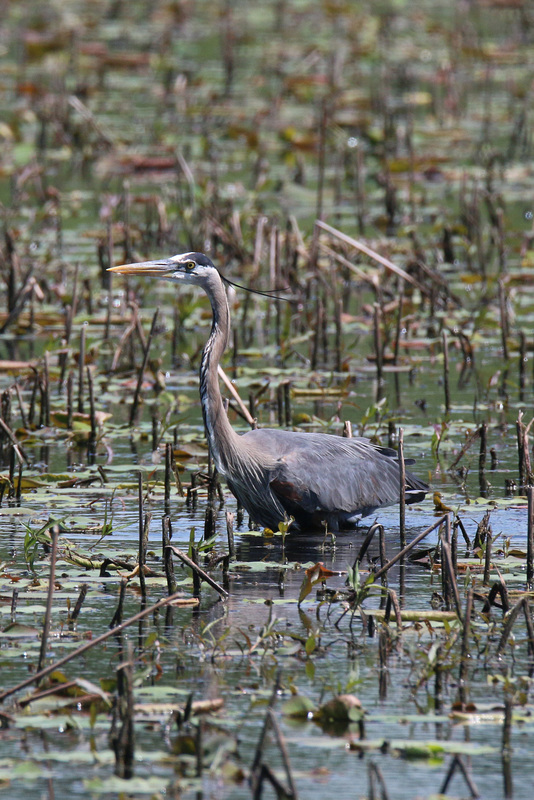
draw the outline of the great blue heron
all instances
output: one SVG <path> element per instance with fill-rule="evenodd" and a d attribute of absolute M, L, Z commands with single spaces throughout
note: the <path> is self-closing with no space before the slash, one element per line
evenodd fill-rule
<path fill-rule="evenodd" d="M 172 282 L 198 285 L 206 292 L 211 304 L 213 316 L 211 332 L 203 351 L 200 367 L 200 396 L 206 432 L 212 457 L 220 474 L 224 476 L 230 489 L 255 523 L 276 531 L 280 522 L 290 517 L 294 519 L 293 529 L 321 529 L 326 524 L 331 531 L 355 527 L 359 519 L 380 507 L 397 503 L 400 497 L 400 468 L 396 451 L 376 445 L 362 437 L 347 438 L 333 435 L 272 429 L 256 429 L 239 436 L 230 424 L 223 403 L 218 380 L 218 366 L 229 340 L 230 316 L 226 292 L 221 275 L 207 256 L 196 251 L 165 259 L 111 267 L 111 271 L 127 274 L 155 277 Z M 406 503 L 416 502 L 424 498 L 428 486 L 412 474 L 406 473 Z"/>

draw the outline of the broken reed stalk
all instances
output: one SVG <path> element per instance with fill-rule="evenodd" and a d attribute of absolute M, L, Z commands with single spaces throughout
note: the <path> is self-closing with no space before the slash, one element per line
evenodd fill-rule
<path fill-rule="evenodd" d="M 123 611 L 126 589 L 128 582 L 128 578 L 122 578 L 119 585 L 119 597 L 116 610 L 115 611 L 112 619 L 109 625 L 110 629 L 115 629 L 122 623 L 122 619 Z"/>
<path fill-rule="evenodd" d="M 446 589 L 444 593 L 448 597 L 444 597 L 445 601 L 446 609 L 450 610 L 450 600 L 449 596 L 452 592 L 454 603 L 459 619 L 462 618 L 460 598 L 456 578 L 454 571 L 450 543 L 443 536 L 441 540 L 442 560 L 442 569 L 446 574 Z"/>
<path fill-rule="evenodd" d="M 249 396 L 249 412 L 251 416 L 254 420 L 256 423 L 257 416 L 256 401 L 256 397 L 254 393 L 250 391 Z"/>
<path fill-rule="evenodd" d="M 9 439 L 20 463 L 25 462 L 28 466 L 29 461 L 21 445 L 17 443 L 17 440 L 13 432 L 5 422 L 3 418 L 0 415 L 0 428 L 2 429 Z"/>
<path fill-rule="evenodd" d="M 529 655 L 532 659 L 534 655 L 534 629 L 532 622 L 529 602 L 527 597 L 525 596 L 516 603 L 506 616 L 501 636 L 496 653 L 497 657 L 501 657 L 515 622 L 521 611 L 524 612 L 526 627 L 527 627 Z"/>
<path fill-rule="evenodd" d="M 152 450 L 155 454 L 158 450 L 159 432 L 159 425 L 160 423 L 158 406 L 155 402 L 152 407 L 152 416 L 151 420 L 152 428 Z"/>
<path fill-rule="evenodd" d="M 22 395 L 19 384 L 16 380 L 14 385 L 18 403 L 21 420 L 21 426 L 24 430 L 28 428 L 28 423 L 26 417 Z"/>
<path fill-rule="evenodd" d="M 138 472 L 138 510 L 139 516 L 138 520 L 139 528 L 139 548 L 138 557 L 139 575 L 142 603 L 142 608 L 145 607 L 147 599 L 145 575 L 145 537 L 144 514 L 143 479 L 142 473 Z"/>
<path fill-rule="evenodd" d="M 396 644 L 397 650 L 401 650 L 402 646 L 402 612 L 396 592 L 392 589 L 388 587 L 388 593 L 384 611 L 384 624 L 389 625 L 391 610 L 393 608 L 395 616 L 395 620 L 397 628 L 397 637 Z"/>
<path fill-rule="evenodd" d="M 526 575 L 526 590 L 532 592 L 534 575 L 534 488 L 530 485 L 527 489 L 528 512 L 527 527 L 527 552 Z"/>
<path fill-rule="evenodd" d="M 130 263 L 134 260 L 132 243 L 131 222 L 131 201 L 130 182 L 126 179 L 123 184 L 123 196 L 122 200 L 123 204 L 123 220 L 124 242 L 124 255 L 125 263 Z"/>
<path fill-rule="evenodd" d="M 232 396 L 238 405 L 245 420 L 254 428 L 255 420 L 241 398 L 234 385 L 230 380 L 221 366 L 218 364 L 218 374 L 225 386 Z"/>
<path fill-rule="evenodd" d="M 482 610 L 482 614 L 489 614 L 493 605 L 498 606 L 495 602 L 497 595 L 499 595 L 501 602 L 501 608 L 504 617 L 509 610 L 510 606 L 506 584 L 502 576 L 499 576 L 499 580 L 494 583 L 488 594 Z"/>
<path fill-rule="evenodd" d="M 5 249 L 5 258 L 8 268 L 7 291 L 7 309 L 9 313 L 15 308 L 16 300 L 16 295 L 18 275 L 20 271 L 19 260 L 16 252 L 15 241 L 15 233 L 7 229 L 4 231 Z"/>
<path fill-rule="evenodd" d="M 434 691 L 434 710 L 435 714 L 440 714 L 442 709 L 443 693 L 442 647 L 438 645 L 435 655 L 435 665 L 434 672 L 435 676 Z"/>
<path fill-rule="evenodd" d="M 270 725 L 274 733 L 277 745 L 281 754 L 287 781 L 288 796 L 292 798 L 297 798 L 296 788 L 293 779 L 289 756 L 285 742 L 285 741 L 277 721 L 272 707 L 269 707 L 267 711 Z"/>
<path fill-rule="evenodd" d="M 289 790 L 284 786 L 270 767 L 266 764 L 262 763 L 258 771 L 257 784 L 252 796 L 253 800 L 261 800 L 263 791 L 263 784 L 264 780 L 268 781 L 271 785 L 277 798 L 286 798 L 289 800 L 293 800 L 293 795 L 289 795 Z"/>
<path fill-rule="evenodd" d="M 488 427 L 487 422 L 483 422 L 479 429 L 480 444 L 479 455 L 479 471 L 482 475 L 485 469 L 487 452 L 487 431 Z"/>
<path fill-rule="evenodd" d="M 216 532 L 217 510 L 215 506 L 214 489 L 212 488 L 208 488 L 208 499 L 205 512 L 203 535 L 203 540 L 207 541 L 213 537 Z M 210 478 L 209 487 L 214 487 L 216 482 L 216 478 Z"/>
<path fill-rule="evenodd" d="M 84 323 L 81 328 L 80 335 L 80 343 L 78 369 L 78 396 L 77 407 L 78 413 L 84 413 L 84 375 L 85 359 L 86 337 L 86 324 Z"/>
<path fill-rule="evenodd" d="M 20 708 L 24 708 L 41 699 L 58 694 L 58 685 L 53 685 L 47 689 L 35 693 L 30 697 L 20 700 L 18 704 Z M 78 686 L 78 682 L 74 680 L 61 683 L 61 691 L 65 693 Z M 82 702 L 86 703 L 88 696 L 95 699 L 102 698 L 102 695 L 96 694 L 90 695 L 85 695 Z M 73 702 L 79 702 L 82 698 L 72 697 Z"/>
<path fill-rule="evenodd" d="M 529 449 L 529 433 L 533 420 L 526 426 L 523 421 L 523 413 L 521 410 L 518 414 L 517 424 L 516 422 L 518 445 L 518 455 L 520 482 L 520 486 L 522 489 L 533 483 L 533 478 L 531 461 Z"/>
<path fill-rule="evenodd" d="M 469 435 L 467 439 L 462 447 L 460 451 L 454 460 L 450 465 L 448 469 L 450 470 L 454 469 L 477 438 L 479 438 L 481 434 L 479 428 Z"/>
<path fill-rule="evenodd" d="M 483 585 L 488 586 L 490 582 L 491 557 L 492 551 L 492 536 L 490 532 L 486 533 L 484 557 L 484 564 Z"/>
<path fill-rule="evenodd" d="M 122 352 L 127 342 L 130 344 L 130 355 L 133 362 L 133 333 L 136 332 L 142 331 L 140 324 L 139 326 L 138 307 L 134 302 L 130 302 L 131 314 L 131 318 L 129 323 L 122 334 L 119 343 L 116 348 L 109 371 L 114 373 L 117 368 Z M 144 333 L 140 337 L 143 349 L 145 348 Z"/>
<path fill-rule="evenodd" d="M 382 701 L 386 700 L 387 696 L 388 659 L 388 648 L 389 640 L 388 629 L 386 626 L 382 625 L 379 631 L 378 644 L 379 670 L 378 668 L 379 698 Z"/>
<path fill-rule="evenodd" d="M 10 610 L 10 623 L 14 623 L 16 619 L 16 613 L 18 600 L 19 590 L 15 588 L 12 593 L 11 605 Z"/>
<path fill-rule="evenodd" d="M 473 542 L 473 549 L 482 549 L 485 543 L 488 534 L 491 534 L 492 529 L 490 523 L 490 512 L 488 510 L 478 524 L 477 529 Z"/>
<path fill-rule="evenodd" d="M 524 402 L 526 383 L 525 367 L 527 362 L 526 339 L 524 332 L 520 330 L 519 337 L 519 398 L 520 402 Z"/>
<path fill-rule="evenodd" d="M 438 519 L 438 520 L 422 532 L 408 545 L 404 548 L 386 564 L 379 570 L 373 576 L 375 582 L 384 572 L 386 572 L 396 563 L 403 558 L 421 541 L 430 533 L 444 523 L 450 515 L 446 514 Z"/>
<path fill-rule="evenodd" d="M 192 545 L 190 549 L 191 553 L 191 560 L 197 569 L 193 569 L 192 573 L 193 587 L 193 596 L 199 598 L 201 591 L 201 579 L 199 575 L 197 570 L 200 569 L 198 562 L 198 554 L 197 547 Z"/>
<path fill-rule="evenodd" d="M 76 603 L 73 610 L 71 614 L 69 614 L 68 622 L 72 623 L 76 621 L 80 613 L 83 603 L 85 600 L 88 590 L 88 584 L 82 584 Z"/>
<path fill-rule="evenodd" d="M 23 465 L 22 460 L 19 464 L 18 477 L 16 492 L 16 497 L 15 497 L 17 505 L 20 505 L 21 501 L 22 489 L 22 481 Z"/>
<path fill-rule="evenodd" d="M 224 73 L 224 98 L 227 99 L 232 95 L 234 85 L 236 52 L 235 44 L 237 36 L 236 25 L 234 20 L 232 4 L 229 0 L 225 0 L 222 6 L 221 16 L 222 56 L 222 62 Z"/>
<path fill-rule="evenodd" d="M 174 574 L 174 568 L 172 558 L 172 554 L 169 547 L 172 537 L 172 532 L 171 521 L 169 515 L 164 515 L 162 522 L 162 541 L 163 559 L 167 583 L 167 588 L 169 595 L 174 593 L 176 590 L 176 582 Z"/>
<path fill-rule="evenodd" d="M 398 363 L 400 347 L 400 342 L 402 327 L 403 304 L 404 298 L 404 280 L 400 279 L 399 278 L 397 291 L 398 299 L 398 311 L 396 321 L 396 326 L 394 348 L 394 355 L 393 362 L 396 367 Z"/>
<path fill-rule="evenodd" d="M 88 365 L 87 370 L 87 377 L 89 398 L 90 410 L 90 418 L 91 438 L 96 440 L 97 428 L 95 403 L 94 388 L 92 368 Z"/>
<path fill-rule="evenodd" d="M 452 567 L 455 576 L 457 576 L 458 571 L 457 567 L 458 551 L 458 526 L 453 522 L 451 537 L 450 542 L 450 548 Z"/>
<path fill-rule="evenodd" d="M 104 338 L 107 342 L 109 338 L 109 327 L 113 305 L 113 294 L 112 290 L 113 274 L 107 270 L 115 264 L 113 252 L 114 247 L 113 228 L 111 217 L 108 215 L 106 227 L 105 258 L 107 264 L 103 266 L 102 275 L 102 288 L 108 292 L 108 308 L 105 331 Z"/>
<path fill-rule="evenodd" d="M 284 423 L 283 395 L 283 388 L 281 382 L 277 388 L 276 396 L 277 402 L 277 413 L 278 425 L 280 428 L 283 427 Z"/>
<path fill-rule="evenodd" d="M 310 358 L 312 371 L 316 371 L 318 364 L 318 356 L 319 350 L 320 332 L 323 326 L 324 308 L 319 292 L 317 290 L 315 309 L 315 321 L 313 324 L 313 333 L 311 341 L 312 346 L 312 350 Z"/>
<path fill-rule="evenodd" d="M 456 754 L 452 760 L 442 785 L 439 791 L 439 795 L 446 795 L 448 786 L 457 769 L 460 771 L 466 783 L 472 798 L 478 798 L 481 796 L 475 784 L 467 770 L 460 755 Z"/>
<path fill-rule="evenodd" d="M 165 446 L 165 466 L 164 489 L 164 512 L 166 516 L 170 515 L 170 490 L 172 470 L 173 450 L 171 443 L 167 442 Z"/>
<path fill-rule="evenodd" d="M 442 333 L 443 367 L 444 394 L 445 400 L 445 411 L 447 415 L 450 411 L 450 396 L 449 373 L 449 359 L 448 348 L 447 333 L 444 329 Z"/>
<path fill-rule="evenodd" d="M 379 523 L 374 523 L 369 529 L 361 546 L 359 550 L 353 565 L 353 569 L 361 562 L 376 532 L 381 527 Z"/>
<path fill-rule="evenodd" d="M 142 365 L 139 372 L 138 379 L 130 413 L 129 424 L 131 428 L 135 424 L 144 375 L 148 361 L 151 342 L 154 334 L 159 312 L 159 308 L 158 307 L 154 313 L 149 334 L 144 351 Z"/>
<path fill-rule="evenodd" d="M 226 510 L 226 523 L 228 546 L 229 556 L 232 561 L 235 557 L 234 525 L 234 513 Z"/>
<path fill-rule="evenodd" d="M 465 543 L 468 550 L 472 550 L 472 545 L 463 523 L 460 517 L 456 515 L 454 523 L 454 527 L 460 530 L 462 534 Z"/>
<path fill-rule="evenodd" d="M 449 612 L 451 608 L 451 595 L 449 577 L 449 572 L 446 560 L 445 549 L 447 544 L 440 535 L 439 540 L 439 544 L 437 552 L 441 561 L 441 594 L 444 608 Z"/>
<path fill-rule="evenodd" d="M 406 471 L 404 459 L 404 453 L 403 428 L 399 428 L 398 435 L 398 458 L 400 474 L 400 486 L 399 509 L 399 522 L 400 544 L 402 550 L 406 547 L 406 520 L 405 516 L 406 506 L 405 500 L 406 478 Z"/>
<path fill-rule="evenodd" d="M 198 600 L 194 598 L 184 598 L 181 591 L 162 599 L 123 622 L 90 641 L 85 643 L 80 647 L 46 667 L 30 676 L 13 687 L 0 693 L 0 704 L 8 697 L 34 683 L 38 683 L 45 677 L 70 661 L 102 643 L 112 636 L 122 632 L 126 628 L 158 610 L 162 607 L 172 604 L 183 606 L 193 607 L 198 605 Z"/>
<path fill-rule="evenodd" d="M 368 765 L 369 792 L 368 794 L 369 800 L 375 800 L 376 795 L 375 794 L 376 784 L 377 782 L 380 789 L 380 796 L 381 800 L 389 800 L 389 796 L 383 775 L 381 770 L 374 762 L 370 761 Z"/>
<path fill-rule="evenodd" d="M 49 368 L 49 352 L 45 350 L 44 359 L 43 375 L 41 396 L 42 411 L 41 415 L 44 427 L 50 427 L 50 391 Z"/>
<path fill-rule="evenodd" d="M 532 620 L 531 612 L 528 597 L 523 597 L 523 604 L 525 620 L 527 631 L 528 651 L 529 657 L 531 664 L 534 659 L 534 626 Z"/>
<path fill-rule="evenodd" d="M 78 300 L 79 272 L 80 264 L 76 263 L 72 280 L 72 287 L 71 302 L 66 306 L 65 323 L 65 329 L 64 338 L 66 347 L 65 356 L 65 365 L 62 364 L 62 373 L 66 365 L 66 359 L 68 358 L 69 352 L 68 346 L 69 346 L 72 332 L 73 322 L 77 312 Z"/>
<path fill-rule="evenodd" d="M 195 742 L 196 766 L 196 777 L 201 779 L 203 771 L 203 722 L 201 718 L 197 722 Z"/>
<path fill-rule="evenodd" d="M 519 411 L 516 423 L 516 427 L 518 451 L 518 463 L 519 483 L 519 487 L 523 487 L 525 482 L 524 453 L 525 424 L 522 421 L 523 412 Z"/>
<path fill-rule="evenodd" d="M 384 528 L 381 524 L 378 531 L 379 533 L 379 543 L 380 563 L 382 569 L 386 563 L 386 554 L 385 533 Z M 387 575 L 387 571 L 382 573 L 380 578 L 383 589 L 387 589 L 388 585 Z M 381 600 L 381 607 L 383 604 L 385 599 L 382 593 Z"/>
<path fill-rule="evenodd" d="M 318 156 L 317 197 L 316 214 L 316 220 L 322 220 L 323 214 L 323 198 L 325 170 L 326 139 L 328 116 L 328 110 L 327 99 L 322 99 L 320 110 L 319 129 Z"/>
<path fill-rule="evenodd" d="M 109 736 L 109 744 L 115 755 L 115 775 L 120 778 L 129 779 L 133 778 L 135 753 L 134 730 L 133 664 L 133 657 L 131 643 L 129 643 L 127 660 L 117 666 L 116 672 L 117 676 L 117 689 L 113 711 L 112 724 Z"/>
<path fill-rule="evenodd" d="M 292 416 L 291 393 L 291 382 L 288 380 L 283 382 L 284 392 L 284 399 L 285 421 L 285 426 L 290 428 L 292 424 Z"/>
<path fill-rule="evenodd" d="M 353 247 L 357 250 L 365 254 L 375 261 L 379 263 L 387 269 L 418 289 L 424 296 L 428 297 L 430 293 L 429 289 L 420 283 L 417 279 L 385 257 L 381 255 L 364 243 L 349 236 L 338 229 L 329 225 L 321 220 L 317 219 L 314 227 L 327 233 L 341 241 Z"/>
<path fill-rule="evenodd" d="M 52 541 L 50 553 L 50 559 L 49 582 L 46 607 L 42 634 L 41 639 L 40 653 L 37 668 L 38 672 L 42 671 L 46 656 L 51 620 L 55 582 L 55 578 L 59 529 L 58 525 L 54 525 L 50 530 Z"/>
<path fill-rule="evenodd" d="M 293 779 L 288 754 L 283 737 L 274 715 L 273 708 L 280 689 L 280 676 L 278 672 L 271 695 L 250 771 L 249 780 L 253 800 L 260 800 L 262 793 L 262 786 L 265 779 L 269 781 L 275 790 L 277 797 L 285 797 L 296 800 L 297 796 L 296 789 Z M 263 759 L 263 753 L 269 728 L 273 730 L 281 755 L 287 782 L 287 787 L 283 785 Z"/>
<path fill-rule="evenodd" d="M 463 631 L 461 651 L 458 687 L 458 696 L 462 709 L 466 707 L 467 699 L 468 671 L 469 660 L 470 656 L 469 651 L 469 641 L 473 603 L 473 589 L 471 588 L 467 594 L 464 618 L 463 621 Z"/>
<path fill-rule="evenodd" d="M 373 318 L 374 322 L 374 345 L 376 361 L 377 401 L 381 399 L 382 395 L 383 379 L 383 361 L 381 329 L 380 321 L 381 319 L 381 309 L 379 303 L 374 302 L 374 314 Z"/>
<path fill-rule="evenodd" d="M 256 749 L 253 762 L 251 768 L 251 774 L 250 778 L 252 783 L 254 780 L 254 776 L 260 766 L 262 758 L 264 745 L 268 728 L 269 720 L 267 714 L 266 714 Z M 277 672 L 272 692 L 268 702 L 268 709 L 273 708 L 277 698 L 278 692 L 280 688 L 280 673 Z"/>
<path fill-rule="evenodd" d="M 399 633 L 402 623 L 402 614 L 396 593 L 393 589 L 389 588 L 388 591 L 386 603 L 384 611 L 384 620 L 385 624 L 389 624 L 392 609 L 394 610 L 396 623 L 399 629 Z"/>
<path fill-rule="evenodd" d="M 360 236 L 364 236 L 365 232 L 365 214 L 366 210 L 365 193 L 365 175 L 363 155 L 363 151 L 361 146 L 358 142 L 356 149 L 356 177 L 355 190 L 357 214 L 358 226 L 358 231 Z"/>
<path fill-rule="evenodd" d="M 211 577 L 210 575 L 203 570 L 185 553 L 181 550 L 173 545 L 168 545 L 169 549 L 187 566 L 204 581 L 219 593 L 222 598 L 228 598 L 228 592 L 215 581 Z"/>
<path fill-rule="evenodd" d="M 73 372 L 69 371 L 67 378 L 67 388 L 66 411 L 67 417 L 66 422 L 67 430 L 72 430 L 73 410 L 73 398 L 74 376 Z"/>
<path fill-rule="evenodd" d="M 509 359 L 508 343 L 509 325 L 506 294 L 503 280 L 499 278 L 498 287 L 499 305 L 500 311 L 501 333 L 501 337 L 503 353 L 503 358 L 506 363 Z"/>
<path fill-rule="evenodd" d="M 57 392 L 59 396 L 62 391 L 65 384 L 65 374 L 66 374 L 70 356 L 70 348 L 66 346 L 63 351 L 59 353 L 59 379 L 57 383 Z M 70 306 L 67 306 L 67 312 L 70 316 Z M 72 325 L 72 319 L 71 322 Z"/>
<path fill-rule="evenodd" d="M 342 298 L 337 298 L 335 302 L 334 316 L 335 332 L 335 371 L 339 373 L 342 371 L 342 325 L 343 303 Z"/>
<path fill-rule="evenodd" d="M 358 277 L 359 280 L 369 285 L 372 290 L 376 293 L 377 286 L 375 278 L 370 276 L 364 271 L 342 255 L 331 248 L 323 242 L 319 241 L 319 248 L 330 257 L 334 261 L 345 267 Z"/>
<path fill-rule="evenodd" d="M 9 449 L 9 473 L 8 477 L 9 483 L 9 488 L 8 497 L 12 499 L 15 489 L 15 469 L 16 455 L 13 447 L 11 446 Z"/>
<path fill-rule="evenodd" d="M 513 790 L 511 766 L 511 756 L 512 752 L 511 739 L 512 717 L 513 705 L 511 697 L 506 695 L 504 703 L 505 710 L 503 723 L 502 742 L 502 759 L 504 790 L 504 797 L 508 799 L 513 797 Z"/>

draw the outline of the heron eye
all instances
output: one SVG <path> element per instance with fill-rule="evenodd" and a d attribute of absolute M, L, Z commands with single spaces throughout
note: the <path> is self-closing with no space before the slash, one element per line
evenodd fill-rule
<path fill-rule="evenodd" d="M 185 266 L 188 271 L 190 271 L 194 269 L 196 265 L 194 261 L 190 261 L 186 262 Z"/>

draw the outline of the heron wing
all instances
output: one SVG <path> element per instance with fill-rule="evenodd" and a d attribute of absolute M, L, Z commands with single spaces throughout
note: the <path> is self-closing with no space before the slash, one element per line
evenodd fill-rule
<path fill-rule="evenodd" d="M 399 465 L 396 452 L 387 448 L 378 447 L 368 440 L 359 437 L 349 438 L 328 435 L 261 429 L 247 433 L 245 437 L 265 454 L 276 459 L 270 478 L 270 487 L 275 496 L 288 512 L 294 514 L 297 508 L 310 515 L 336 514 L 348 517 L 359 514 L 364 515 L 379 507 L 398 502 L 400 493 L 399 486 Z M 426 485 L 408 473 L 407 487 L 418 491 L 418 498 L 423 496 Z"/>

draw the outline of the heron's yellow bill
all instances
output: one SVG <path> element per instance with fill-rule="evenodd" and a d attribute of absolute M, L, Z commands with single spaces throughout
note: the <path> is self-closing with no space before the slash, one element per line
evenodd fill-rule
<path fill-rule="evenodd" d="M 168 260 L 156 260 L 115 266 L 108 268 L 107 271 L 120 273 L 120 274 L 161 277 L 173 270 L 177 266 Z"/>

